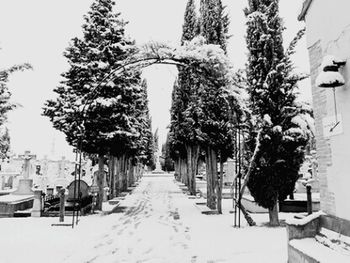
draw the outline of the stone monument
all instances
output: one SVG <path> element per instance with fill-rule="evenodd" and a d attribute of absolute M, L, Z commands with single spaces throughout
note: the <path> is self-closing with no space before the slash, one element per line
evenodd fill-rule
<path fill-rule="evenodd" d="M 154 173 L 164 173 L 164 171 L 163 171 L 160 163 L 160 159 L 161 153 L 159 149 L 156 154 L 156 167 L 154 171 L 151 172 Z"/>
<path fill-rule="evenodd" d="M 34 193 L 32 189 L 33 183 L 33 179 L 28 178 L 30 177 L 31 164 L 30 163 L 31 159 L 36 157 L 36 155 L 32 155 L 31 156 L 30 151 L 25 151 L 25 154 L 20 156 L 18 156 L 24 160 L 23 171 L 23 178 L 19 180 L 19 184 L 17 190 L 12 193 L 15 195 L 34 195 Z"/>

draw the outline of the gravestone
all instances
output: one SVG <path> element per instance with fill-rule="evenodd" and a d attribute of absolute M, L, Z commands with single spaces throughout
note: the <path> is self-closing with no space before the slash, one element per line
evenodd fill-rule
<path fill-rule="evenodd" d="M 236 164 L 234 160 L 232 159 L 228 159 L 224 168 L 225 175 L 224 178 L 224 185 L 231 185 L 236 175 L 235 170 Z"/>
<path fill-rule="evenodd" d="M 84 198 L 88 196 L 89 196 L 90 188 L 86 182 L 82 180 L 81 179 L 79 184 L 79 180 L 75 180 L 77 181 L 73 181 L 68 185 L 67 189 L 68 191 L 68 195 L 67 199 L 70 200 L 76 199 L 74 197 L 74 187 L 76 187 L 76 197 L 77 199 L 80 192 L 80 198 Z"/>
<path fill-rule="evenodd" d="M 46 196 L 49 198 L 54 196 L 54 188 L 50 187 L 49 186 L 46 190 Z"/>
<path fill-rule="evenodd" d="M 59 194 L 60 190 L 64 187 L 61 185 L 56 185 L 56 193 Z"/>

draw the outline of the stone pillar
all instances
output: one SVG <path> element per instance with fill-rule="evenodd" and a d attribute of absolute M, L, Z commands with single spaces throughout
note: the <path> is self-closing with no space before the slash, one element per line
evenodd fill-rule
<path fill-rule="evenodd" d="M 34 193 L 34 199 L 33 206 L 31 214 L 32 217 L 41 217 L 42 205 L 42 190 L 35 190 Z"/>
<path fill-rule="evenodd" d="M 59 190 L 60 203 L 59 218 L 59 222 L 64 222 L 65 208 L 65 190 L 64 188 Z"/>

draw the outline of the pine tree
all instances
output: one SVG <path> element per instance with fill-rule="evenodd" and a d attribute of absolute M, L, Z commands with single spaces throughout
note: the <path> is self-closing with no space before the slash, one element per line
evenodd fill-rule
<path fill-rule="evenodd" d="M 125 37 L 124 32 L 125 22 L 119 18 L 120 14 L 113 11 L 114 2 L 110 0 L 95 0 L 88 14 L 84 16 L 83 35 L 82 39 L 74 38 L 64 54 L 70 65 L 69 70 L 62 74 L 63 78 L 61 85 L 54 90 L 59 95 L 56 100 L 47 101 L 43 113 L 50 118 L 55 128 L 65 133 L 67 141 L 72 145 L 78 147 L 84 152 L 99 155 L 100 175 L 98 179 L 99 197 L 98 208 L 101 208 L 102 203 L 104 176 L 103 167 L 104 155 L 111 153 L 115 155 L 123 153 L 132 140 L 137 139 L 138 134 L 134 126 L 134 119 L 129 117 L 134 116 L 134 107 L 132 107 L 135 97 L 135 87 L 137 90 L 140 80 L 139 73 L 134 71 L 128 71 L 105 82 L 104 77 L 115 68 L 134 51 L 134 42 Z"/>
<path fill-rule="evenodd" d="M 245 10 L 247 18 L 247 44 L 249 52 L 247 71 L 247 78 L 251 103 L 250 107 L 255 118 L 251 123 L 250 134 L 247 144 L 252 152 L 257 149 L 254 168 L 251 174 L 247 185 L 256 202 L 270 211 L 270 225 L 279 225 L 277 204 L 278 200 L 282 201 L 293 191 L 295 183 L 298 177 L 298 171 L 304 157 L 304 150 L 309 138 L 307 121 L 310 116 L 310 111 L 296 103 L 296 95 L 297 81 L 301 78 L 292 73 L 293 66 L 290 57 L 294 52 L 294 47 L 302 35 L 302 32 L 297 35 L 285 53 L 284 49 L 282 33 L 284 29 L 279 15 L 278 0 L 249 0 L 249 8 Z M 256 139 L 258 133 L 260 139 Z"/>

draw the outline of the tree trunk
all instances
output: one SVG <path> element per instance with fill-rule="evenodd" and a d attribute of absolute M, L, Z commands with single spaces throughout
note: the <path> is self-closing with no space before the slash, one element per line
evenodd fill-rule
<path fill-rule="evenodd" d="M 217 195 L 217 209 L 219 214 L 222 214 L 222 198 L 223 180 L 223 166 L 222 157 L 220 157 L 220 179 L 218 180 Z"/>
<path fill-rule="evenodd" d="M 143 167 L 144 167 L 142 163 L 139 163 L 137 169 L 138 167 L 137 172 L 137 180 L 138 182 L 141 178 L 143 174 Z"/>
<path fill-rule="evenodd" d="M 109 175 L 110 181 L 109 179 L 110 196 L 113 197 L 114 197 L 114 189 L 115 173 L 115 157 L 113 156 L 109 156 L 109 160 L 108 164 L 109 168 Z"/>
<path fill-rule="evenodd" d="M 207 187 L 207 204 L 208 208 L 212 209 L 216 209 L 216 196 L 215 192 L 217 181 L 217 154 L 215 150 L 210 147 L 208 147 L 206 153 L 206 167 Z"/>
<path fill-rule="evenodd" d="M 186 161 L 184 158 L 181 158 L 180 163 L 180 170 L 182 181 L 181 179 L 182 183 L 184 183 L 187 187 L 188 185 L 188 178 L 187 174 Z"/>
<path fill-rule="evenodd" d="M 115 157 L 115 169 L 114 167 L 115 172 L 114 187 L 114 197 L 117 197 L 119 195 L 120 189 L 120 181 L 119 183 L 120 179 L 120 157 Z"/>
<path fill-rule="evenodd" d="M 255 226 L 256 224 L 255 222 L 250 215 L 246 210 L 244 206 L 241 203 L 239 206 L 239 209 L 243 214 L 246 220 L 250 227 L 251 226 Z"/>
<path fill-rule="evenodd" d="M 181 179 L 179 171 L 179 159 L 176 159 L 174 163 L 174 167 L 175 171 L 174 174 L 177 181 L 180 181 Z"/>
<path fill-rule="evenodd" d="M 272 209 L 270 207 L 269 210 L 269 217 L 270 223 L 269 221 L 270 226 L 278 226 L 280 225 L 279 220 L 278 211 L 279 213 L 278 208 L 278 198 L 276 198 L 275 203 Z"/>
<path fill-rule="evenodd" d="M 199 146 L 193 145 L 188 145 L 186 146 L 187 156 L 187 172 L 189 184 L 188 185 L 189 191 L 191 195 L 196 195 L 196 178 L 197 170 L 196 168 L 198 164 Z"/>
<path fill-rule="evenodd" d="M 133 166 L 132 161 L 133 160 L 129 159 L 128 170 L 128 186 L 131 187 L 134 183 L 134 164 Z"/>
<path fill-rule="evenodd" d="M 102 210 L 102 205 L 104 193 L 104 183 L 105 179 L 104 164 L 104 158 L 103 154 L 99 154 L 98 157 L 98 170 L 99 168 L 97 180 L 98 192 L 97 200 L 96 205 L 96 209 L 98 210 Z"/>
<path fill-rule="evenodd" d="M 183 159 L 179 158 L 178 162 L 179 168 L 178 166 L 179 172 L 178 170 L 179 174 L 179 179 L 180 179 L 179 181 L 183 183 L 184 183 L 184 176 L 182 172 L 182 160 Z"/>
<path fill-rule="evenodd" d="M 126 191 L 128 187 L 127 172 L 127 165 L 128 161 L 126 156 L 124 155 L 123 154 L 121 161 L 121 191 Z"/>
<path fill-rule="evenodd" d="M 141 179 L 142 178 L 145 171 L 145 166 L 142 164 L 140 164 L 140 172 L 139 179 Z"/>
<path fill-rule="evenodd" d="M 256 165 L 256 161 L 260 152 L 261 143 L 260 141 L 262 133 L 262 129 L 260 130 L 259 130 L 257 135 L 255 149 L 249 165 L 248 170 L 245 175 L 243 184 L 240 190 L 239 197 L 240 201 L 244 195 L 245 189 L 249 181 L 251 175 Z"/>
<path fill-rule="evenodd" d="M 256 165 L 256 161 L 260 152 L 261 143 L 260 141 L 262 133 L 262 129 L 260 129 L 257 134 L 256 143 L 252 158 L 251 158 L 249 166 L 247 171 L 244 177 L 243 185 L 242 185 L 240 190 L 239 191 L 239 195 L 238 200 L 235 200 L 240 204 L 239 208 L 242 212 L 243 213 L 245 218 L 250 226 L 256 225 L 256 224 L 242 205 L 241 202 L 243 196 L 245 191 L 245 189 L 249 181 L 251 175 Z M 234 179 L 237 180 L 237 177 Z"/>

